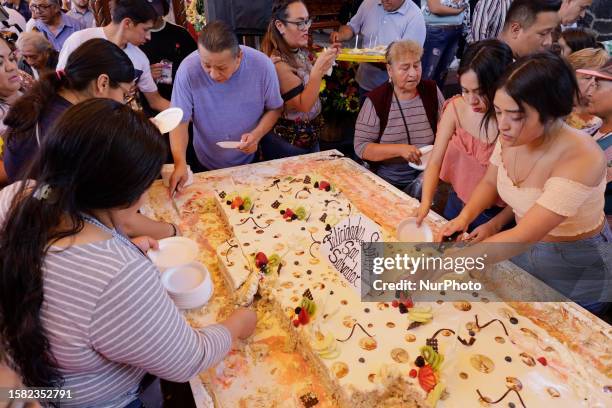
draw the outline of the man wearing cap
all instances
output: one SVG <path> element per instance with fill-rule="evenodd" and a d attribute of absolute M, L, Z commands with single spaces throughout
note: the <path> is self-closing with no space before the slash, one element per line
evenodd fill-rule
<path fill-rule="evenodd" d="M 336 43 L 350 40 L 359 34 L 363 48 L 371 48 L 381 45 L 388 46 L 391 42 L 401 40 L 411 40 L 423 46 L 426 35 L 426 28 L 423 14 L 417 5 L 412 0 L 364 0 L 357 12 L 347 25 L 342 26 L 336 31 L 332 32 L 330 38 L 332 43 Z M 366 93 L 388 81 L 387 68 L 380 64 L 361 63 L 356 76 L 356 80 L 360 88 L 360 96 L 363 100 Z"/>
<path fill-rule="evenodd" d="M 176 75 L 172 96 L 172 106 L 181 108 L 184 112 L 182 123 L 169 134 L 175 169 L 170 178 L 170 192 L 180 191 L 188 177 L 186 154 L 189 141 L 188 126 L 192 119 L 194 132 L 193 143 L 198 162 L 191 165 L 195 172 L 242 165 L 253 162 L 259 141 L 271 130 L 280 116 L 283 106 L 278 79 L 273 63 L 265 54 L 246 46 L 240 46 L 232 28 L 218 19 L 204 27 L 198 39 L 198 50 L 189 55 L 181 64 Z M 233 142 L 237 145 L 223 149 L 217 142 Z"/>
<path fill-rule="evenodd" d="M 170 102 L 159 94 L 157 86 L 152 77 L 150 63 L 147 57 L 138 47 L 150 39 L 150 33 L 158 14 L 149 0 L 115 0 L 111 3 L 112 17 L 111 23 L 103 27 L 89 28 L 75 33 L 67 39 L 59 55 L 58 69 L 63 69 L 70 54 L 83 43 L 94 38 L 101 38 L 111 41 L 121 48 L 128 56 L 132 62 L 137 74 L 136 85 L 145 97 L 148 103 L 154 110 L 163 111 L 169 107 Z M 37 1 L 48 1 L 46 0 L 33 0 Z"/>
<path fill-rule="evenodd" d="M 594 138 L 605 153 L 607 161 L 607 186 L 605 194 L 605 212 L 609 219 L 612 215 L 612 57 L 600 68 L 596 70 L 579 69 L 575 72 L 591 77 L 586 93 L 588 104 L 587 109 L 590 114 L 600 117 L 604 122 L 598 132 L 594 135 Z"/>
<path fill-rule="evenodd" d="M 65 41 L 74 33 L 86 27 L 78 20 L 63 13 L 61 9 L 61 4 L 60 0 L 30 0 L 30 9 L 32 13 L 32 19 L 26 25 L 26 31 L 36 30 L 42 33 L 51 43 L 56 51 L 60 51 Z"/>

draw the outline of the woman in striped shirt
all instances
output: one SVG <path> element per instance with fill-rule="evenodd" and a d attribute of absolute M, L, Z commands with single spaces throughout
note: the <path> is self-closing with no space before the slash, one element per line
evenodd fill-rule
<path fill-rule="evenodd" d="M 254 329 L 256 317 L 252 311 L 238 310 L 223 322 L 198 330 L 192 329 L 181 316 L 161 285 L 159 273 L 140 249 L 114 227 L 117 212 L 138 211 L 143 194 L 158 175 L 166 155 L 166 149 L 158 129 L 142 115 L 119 103 L 108 99 L 90 99 L 68 109 L 42 144 L 40 152 L 29 175 L 29 182 L 13 184 L 0 192 L 0 282 L 0 321 L 2 348 L 6 350 L 8 363 L 19 373 L 25 386 L 60 387 L 71 391 L 73 399 L 60 401 L 63 406 L 113 407 L 140 406 L 138 399 L 139 384 L 146 372 L 173 381 L 184 382 L 201 371 L 218 363 L 230 349 L 233 339 L 248 337 Z M 144 250 L 150 241 L 142 240 Z"/>

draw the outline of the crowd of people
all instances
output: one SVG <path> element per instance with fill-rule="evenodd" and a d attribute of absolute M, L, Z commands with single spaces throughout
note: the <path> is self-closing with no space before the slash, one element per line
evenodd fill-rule
<path fill-rule="evenodd" d="M 139 385 L 146 372 L 174 381 L 183 381 L 223 359 L 233 340 L 251 335 L 257 318 L 251 310 L 238 309 L 220 324 L 196 330 L 188 326 L 163 290 L 154 266 L 142 253 L 157 246 L 156 240 L 180 234 L 176 225 L 153 220 L 137 212 L 143 196 L 168 159 L 175 165 L 169 183 L 169 197 L 182 192 L 190 169 L 197 172 L 316 152 L 324 126 L 320 88 L 345 42 L 367 48 L 386 47 L 386 64 L 361 63 L 356 75 L 361 103 L 355 125 L 354 150 L 365 166 L 397 188 L 420 200 L 416 221 L 422 224 L 438 198 L 440 180 L 451 185 L 443 215 L 449 220 L 438 239 L 461 233 L 473 243 L 530 244 L 506 250 L 495 260 L 508 259 L 594 313 L 604 313 L 610 300 L 612 267 L 611 232 L 606 216 L 612 215 L 612 61 L 591 32 L 575 26 L 592 0 L 503 0 L 471 2 L 464 0 L 426 0 L 420 9 L 412 0 L 364 0 L 348 23 L 329 34 L 329 46 L 314 55 L 308 46 L 312 18 L 302 0 L 275 0 L 260 51 L 240 44 L 230 25 L 221 21 L 208 22 L 195 41 L 186 30 L 164 20 L 170 6 L 165 0 L 113 0 L 109 24 L 97 28 L 87 1 L 73 0 L 69 9 L 58 0 L 3 0 L 4 6 L 28 20 L 25 29 L 0 35 L 0 111 L 2 142 L 0 209 L 0 357 L 27 386 L 63 386 L 73 389 L 76 397 L 65 406 L 97 405 L 140 408 Z M 169 107 L 182 108 L 181 123 L 164 137 L 148 118 Z M 457 69 L 461 94 L 445 99 L 442 89 L 463 37 L 467 42 Z M 426 170 L 419 170 L 423 146 L 434 145 Z M 222 149 L 217 142 L 238 141 L 237 149 Z"/>

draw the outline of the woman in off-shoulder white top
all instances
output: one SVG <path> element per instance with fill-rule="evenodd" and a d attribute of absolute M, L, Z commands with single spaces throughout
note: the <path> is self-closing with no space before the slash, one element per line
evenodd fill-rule
<path fill-rule="evenodd" d="M 511 243 L 532 244 L 528 246 L 506 245 L 491 262 L 513 257 L 512 261 L 564 295 L 595 312 L 601 312 L 605 303 L 611 300 L 612 253 L 611 248 L 612 234 L 604 215 L 604 194 L 606 183 L 606 162 L 601 150 L 589 136 L 564 124 L 563 118 L 572 111 L 573 96 L 577 91 L 576 79 L 567 63 L 557 56 L 542 54 L 519 60 L 511 66 L 503 79 L 494 99 L 495 109 L 500 134 L 486 174 L 462 212 L 443 229 L 441 236 L 449 236 L 458 231 L 465 231 L 470 222 L 483 210 L 493 204 L 499 195 L 512 209 L 517 225 L 508 231 L 499 232 L 498 225 L 503 225 L 509 219 L 495 219 L 482 226 L 479 236 L 487 243 Z"/>

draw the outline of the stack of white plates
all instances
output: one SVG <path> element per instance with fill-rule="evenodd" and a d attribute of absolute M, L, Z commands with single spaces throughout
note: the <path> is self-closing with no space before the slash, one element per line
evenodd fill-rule
<path fill-rule="evenodd" d="M 162 283 L 175 304 L 180 309 L 192 309 L 204 306 L 212 296 L 214 289 L 210 275 L 206 267 L 200 263 L 196 262 L 192 262 L 188 264 L 168 269 L 162 275 Z"/>
<path fill-rule="evenodd" d="M 147 253 L 149 257 L 161 272 L 171 268 L 187 264 L 196 260 L 198 256 L 199 250 L 197 243 L 194 241 L 185 237 L 171 237 L 159 241 L 159 250 L 151 250 Z"/>

